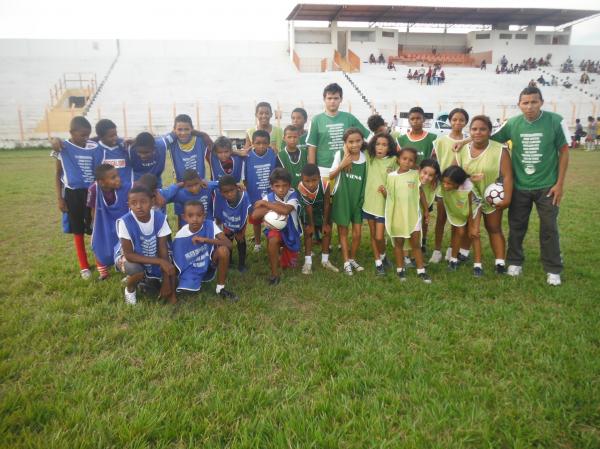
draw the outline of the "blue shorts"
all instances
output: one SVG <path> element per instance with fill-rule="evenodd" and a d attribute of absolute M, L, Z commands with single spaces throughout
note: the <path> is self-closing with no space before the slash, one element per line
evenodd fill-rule
<path fill-rule="evenodd" d="M 363 211 L 362 214 L 363 219 L 369 220 L 373 220 L 377 223 L 381 223 L 384 224 L 385 222 L 385 218 L 383 217 L 379 217 Z"/>

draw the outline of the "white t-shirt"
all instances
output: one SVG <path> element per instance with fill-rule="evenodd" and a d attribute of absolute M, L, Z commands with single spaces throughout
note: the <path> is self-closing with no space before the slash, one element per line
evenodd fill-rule
<path fill-rule="evenodd" d="M 330 171 L 332 171 L 337 168 L 340 164 L 342 159 L 342 155 L 340 152 L 336 152 Z M 366 158 L 363 151 L 362 153 L 362 150 L 359 154 L 359 159 L 356 161 L 351 162 L 354 164 L 363 164 L 366 162 Z"/>
<path fill-rule="evenodd" d="M 176 238 L 183 238 L 192 236 L 195 233 L 192 233 L 189 229 L 189 224 L 187 224 L 179 230 L 176 235 Z M 213 230 L 214 234 L 212 234 L 216 237 L 219 234 L 223 232 L 219 226 L 213 220 Z M 204 226 L 206 222 L 204 222 L 202 226 Z"/>
<path fill-rule="evenodd" d="M 151 209 L 150 215 L 150 220 L 145 223 L 141 222 L 132 214 L 135 220 L 139 226 L 143 234 L 147 235 L 152 234 L 154 227 L 154 211 L 155 210 Z M 131 237 L 123 220 L 118 218 L 117 223 L 117 232 L 119 239 L 123 238 L 124 239 L 132 241 Z M 163 225 L 158 233 L 158 237 L 166 236 L 171 234 L 171 230 L 166 219 Z"/>

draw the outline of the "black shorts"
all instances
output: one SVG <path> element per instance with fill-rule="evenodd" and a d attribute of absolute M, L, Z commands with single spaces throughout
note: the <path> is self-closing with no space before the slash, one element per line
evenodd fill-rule
<path fill-rule="evenodd" d="M 91 234 L 92 228 L 91 210 L 86 206 L 87 198 L 87 189 L 73 189 L 65 188 L 64 197 L 69 212 L 67 213 L 70 227 L 70 232 L 74 234 Z"/>

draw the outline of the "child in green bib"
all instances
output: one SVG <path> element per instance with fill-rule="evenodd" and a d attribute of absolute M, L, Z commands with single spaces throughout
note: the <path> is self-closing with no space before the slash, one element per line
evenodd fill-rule
<path fill-rule="evenodd" d="M 404 264 L 404 247 L 405 239 L 409 239 L 417 268 L 417 275 L 424 283 L 431 283 L 431 279 L 426 272 L 421 247 L 421 220 L 423 216 L 423 222 L 428 222 L 429 213 L 425 195 L 421 189 L 419 171 L 412 168 L 416 165 L 417 151 L 412 148 L 402 148 L 399 152 L 397 157 L 398 169 L 387 176 L 386 186 L 381 191 L 386 196 L 385 211 L 385 227 L 388 233 L 393 240 L 397 275 L 401 281 L 406 281 L 406 272 Z"/>
<path fill-rule="evenodd" d="M 501 144 L 490 140 L 492 129 L 491 119 L 483 114 L 472 118 L 470 126 L 471 143 L 465 145 L 457 155 L 457 162 L 470 177 L 473 184 L 473 193 L 480 205 L 476 210 L 469 227 L 469 237 L 472 243 L 475 256 L 473 260 L 481 260 L 481 244 L 479 231 L 482 214 L 495 258 L 496 273 L 505 274 L 505 240 L 502 230 L 502 212 L 511 202 L 513 186 L 512 167 L 509 153 Z M 501 177 L 504 188 L 504 199 L 494 207 L 485 197 L 485 191 L 488 186 L 496 182 Z M 473 274 L 478 277 L 483 274 L 483 268 L 481 264 L 476 262 L 473 269 Z"/>
<path fill-rule="evenodd" d="M 246 141 L 244 147 L 246 151 L 238 152 L 239 155 L 246 156 L 252 144 L 252 139 L 253 133 L 257 130 L 263 130 L 268 132 L 270 136 L 270 141 L 272 149 L 277 153 L 283 147 L 283 132 L 280 127 L 272 125 L 270 121 L 273 115 L 270 103 L 266 102 L 259 102 L 255 108 L 256 125 L 248 129 L 246 133 Z"/>
<path fill-rule="evenodd" d="M 305 261 L 302 269 L 302 273 L 307 275 L 312 273 L 312 251 L 315 234 L 317 229 L 321 228 L 323 234 L 321 242 L 321 265 L 326 269 L 337 273 L 340 270 L 329 261 L 329 249 L 331 238 L 331 226 L 329 218 L 330 214 L 330 202 L 326 200 L 326 192 L 321 181 L 318 165 L 309 163 L 304 166 L 301 173 L 301 179 L 297 189 L 300 202 L 300 218 L 303 228 L 305 255 Z"/>
<path fill-rule="evenodd" d="M 381 192 L 381 187 L 384 187 L 389 173 L 397 170 L 396 151 L 396 144 L 392 136 L 386 133 L 377 133 L 370 139 L 365 156 L 367 167 L 364 200 L 362 211 L 363 218 L 367 220 L 370 232 L 370 241 L 375 261 L 376 275 L 385 275 L 385 211 L 385 198 Z"/>
<path fill-rule="evenodd" d="M 460 145 L 464 138 L 463 130 L 469 121 L 469 115 L 463 108 L 455 108 L 450 111 L 448 117 L 451 127 L 451 132 L 447 135 L 440 136 L 434 143 L 433 156 L 438 162 L 441 173 L 451 165 L 456 164 L 456 159 L 458 155 L 454 150 L 455 146 Z M 439 263 L 442 259 L 442 244 L 445 227 L 447 220 L 443 203 L 438 189 L 437 195 L 435 235 L 435 243 L 434 250 L 429 261 L 431 263 Z"/>
<path fill-rule="evenodd" d="M 473 184 L 469 178 L 469 176 L 460 166 L 452 165 L 443 172 L 441 177 L 442 189 L 440 191 L 448 220 L 452 226 L 451 241 L 451 255 L 448 265 L 449 271 L 456 271 L 458 264 L 458 255 L 461 242 L 465 237 L 468 223 L 472 218 L 474 197 L 473 192 Z M 474 258 L 475 262 L 482 262 Z"/>
<path fill-rule="evenodd" d="M 307 162 L 307 154 L 306 150 L 302 150 L 298 145 L 299 137 L 299 132 L 297 128 L 292 125 L 288 125 L 284 130 L 284 140 L 285 146 L 277 155 L 277 166 L 284 168 L 291 174 L 292 180 L 291 187 L 296 190 L 301 178 L 301 173 L 302 169 Z"/>
<path fill-rule="evenodd" d="M 307 150 L 306 140 L 308 134 L 304 127 L 305 127 L 308 117 L 306 110 L 300 107 L 297 107 L 292 111 L 291 116 L 291 124 L 298 130 L 299 134 L 298 147 L 302 150 Z"/>
<path fill-rule="evenodd" d="M 329 175 L 330 179 L 334 186 L 332 192 L 332 221 L 337 224 L 344 265 L 344 272 L 351 277 L 354 271 L 360 272 L 365 269 L 356 262 L 356 256 L 360 245 L 362 221 L 362 208 L 364 197 L 366 174 L 366 159 L 364 154 L 365 144 L 363 136 L 360 129 L 352 127 L 346 130 L 343 135 L 344 149 L 339 151 L 335 154 Z M 349 249 L 348 236 L 350 224 L 352 228 L 352 245 Z"/>

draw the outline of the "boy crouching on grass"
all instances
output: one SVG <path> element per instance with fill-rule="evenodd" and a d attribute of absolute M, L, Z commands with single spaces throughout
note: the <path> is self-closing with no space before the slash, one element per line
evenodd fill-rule
<path fill-rule="evenodd" d="M 177 302 L 175 289 L 176 275 L 175 266 L 170 263 L 167 243 L 171 230 L 164 214 L 158 210 L 153 209 L 152 193 L 145 187 L 141 185 L 134 185 L 129 192 L 128 198 L 129 212 L 116 221 L 119 240 L 115 253 L 115 267 L 127 275 L 127 284 L 125 290 L 125 301 L 129 304 L 136 304 L 136 289 L 139 283 L 146 279 L 162 280 L 159 296 L 166 299 L 173 304 Z"/>
<path fill-rule="evenodd" d="M 268 240 L 268 252 L 271 274 L 269 281 L 269 285 L 276 285 L 280 282 L 279 267 L 283 268 L 296 267 L 298 253 L 300 249 L 302 229 L 298 218 L 299 202 L 297 194 L 291 187 L 291 175 L 285 168 L 275 168 L 270 175 L 270 183 L 271 191 L 260 200 L 255 202 L 252 217 L 258 224 L 270 210 L 287 217 L 287 224 L 280 230 L 270 228 L 264 229 Z"/>
<path fill-rule="evenodd" d="M 210 282 L 214 277 L 217 270 L 217 280 L 216 293 L 223 298 L 234 302 L 239 299 L 234 293 L 225 289 L 225 283 L 229 267 L 230 254 L 232 243 L 213 220 L 206 217 L 206 213 L 202 202 L 198 200 L 190 200 L 184 204 L 183 218 L 187 224 L 182 227 L 176 235 L 173 241 L 173 255 L 175 264 L 179 272 L 177 291 L 196 292 L 200 290 L 202 282 Z"/>

